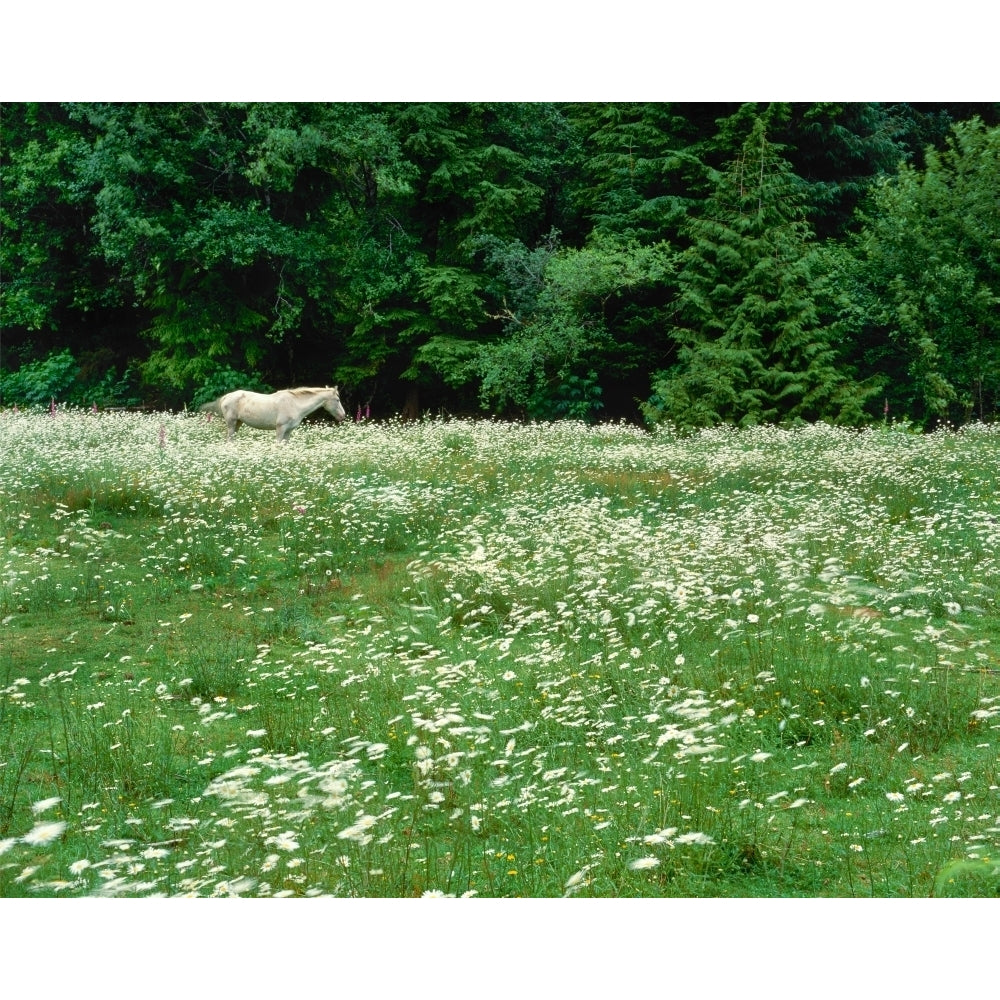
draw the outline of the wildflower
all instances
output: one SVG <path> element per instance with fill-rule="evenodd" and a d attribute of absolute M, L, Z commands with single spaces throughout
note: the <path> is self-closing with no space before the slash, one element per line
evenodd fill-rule
<path fill-rule="evenodd" d="M 53 797 L 38 801 L 31 806 L 32 813 L 36 815 L 41 813 L 51 808 L 62 801 L 60 796 Z"/>
<path fill-rule="evenodd" d="M 299 844 L 293 831 L 287 831 L 274 837 L 268 838 L 266 842 L 272 844 L 280 850 L 293 851 L 299 849 Z"/>
<path fill-rule="evenodd" d="M 629 868 L 634 871 L 638 871 L 645 870 L 657 867 L 660 863 L 659 859 L 655 857 L 645 857 L 636 859 L 629 863 Z"/>
<path fill-rule="evenodd" d="M 369 815 L 364 815 L 359 818 L 357 822 L 348 827 L 343 830 L 339 831 L 337 835 L 339 839 L 351 839 L 363 844 L 367 843 L 371 840 L 371 836 L 367 831 L 376 823 L 376 818 Z"/>
<path fill-rule="evenodd" d="M 66 828 L 67 823 L 63 821 L 56 821 L 37 825 L 22 838 L 24 843 L 34 846 L 42 846 L 50 843 L 60 837 Z"/>
<path fill-rule="evenodd" d="M 502 676 L 502 680 L 507 681 L 511 681 L 515 680 L 517 675 L 514 671 L 508 670 Z"/>
<path fill-rule="evenodd" d="M 448 898 L 446 893 L 439 889 L 426 889 L 421 894 L 421 898 Z"/>
<path fill-rule="evenodd" d="M 656 833 L 644 836 L 643 842 L 651 845 L 665 843 L 669 843 L 677 832 L 677 827 L 671 827 L 660 830 Z"/>
<path fill-rule="evenodd" d="M 224 882 L 219 884 L 220 890 L 224 887 L 226 894 L 235 896 L 248 891 L 256 885 L 256 880 L 247 876 L 243 876 L 226 883 Z"/>
<path fill-rule="evenodd" d="M 86 859 L 81 859 L 72 863 L 69 867 L 70 873 L 76 876 L 80 875 L 85 870 L 91 865 L 90 861 Z"/>
<path fill-rule="evenodd" d="M 772 756 L 772 753 L 759 751 L 750 756 L 750 760 L 754 762 L 762 762 L 766 760 Z"/>
<path fill-rule="evenodd" d="M 840 762 L 832 767 L 829 772 L 830 775 L 837 773 L 846 768 L 849 765 L 845 762 Z"/>
<path fill-rule="evenodd" d="M 860 853 L 864 851 L 863 845 L 855 844 L 857 843 L 849 845 L 851 851 L 858 853 Z"/>
<path fill-rule="evenodd" d="M 886 792 L 886 798 L 891 802 L 897 803 L 905 800 L 904 794 L 899 792 Z"/>
<path fill-rule="evenodd" d="M 677 845 L 684 844 L 710 845 L 715 843 L 714 839 L 710 836 L 701 832 L 689 832 L 679 836 L 676 840 Z"/>
<path fill-rule="evenodd" d="M 943 796 L 943 801 L 950 804 L 959 801 L 961 798 L 961 793 L 958 791 L 952 791 Z"/>
<path fill-rule="evenodd" d="M 0 855 L 2 855 L 12 848 L 17 841 L 17 838 L 7 838 L 0 841 Z"/>
<path fill-rule="evenodd" d="M 323 791 L 332 796 L 343 796 L 348 787 L 348 783 L 346 779 L 339 777 L 326 777 L 319 782 L 319 788 Z"/>

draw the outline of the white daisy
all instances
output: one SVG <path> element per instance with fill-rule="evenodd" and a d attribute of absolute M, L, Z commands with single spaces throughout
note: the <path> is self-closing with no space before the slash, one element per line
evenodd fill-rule
<path fill-rule="evenodd" d="M 634 871 L 638 871 L 650 869 L 657 867 L 660 863 L 658 858 L 648 856 L 636 859 L 629 863 L 629 868 Z"/>
<path fill-rule="evenodd" d="M 32 813 L 37 815 L 51 808 L 61 802 L 61 797 L 55 796 L 34 803 L 31 807 Z"/>
<path fill-rule="evenodd" d="M 46 823 L 38 824 L 21 839 L 25 843 L 34 846 L 42 846 L 50 843 L 60 837 L 66 828 L 67 824 L 64 820 Z"/>

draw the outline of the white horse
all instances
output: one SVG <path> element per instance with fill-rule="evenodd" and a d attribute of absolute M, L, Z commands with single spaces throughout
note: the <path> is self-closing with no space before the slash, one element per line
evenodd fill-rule
<path fill-rule="evenodd" d="M 257 429 L 275 429 L 277 443 L 286 443 L 291 431 L 308 415 L 322 407 L 339 423 L 346 419 L 346 413 L 341 403 L 337 387 L 327 388 L 298 388 L 282 390 L 269 395 L 243 390 L 236 390 L 200 407 L 200 411 L 218 414 L 226 421 L 228 436 L 231 440 L 242 423 Z"/>

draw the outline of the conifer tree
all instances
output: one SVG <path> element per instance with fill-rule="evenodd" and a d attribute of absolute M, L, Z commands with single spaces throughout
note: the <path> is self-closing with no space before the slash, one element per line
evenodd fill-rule
<path fill-rule="evenodd" d="M 851 424 L 864 421 L 863 402 L 878 386 L 858 386 L 841 365 L 823 316 L 824 279 L 806 218 L 802 186 L 767 135 L 765 119 L 755 116 L 740 150 L 698 216 L 690 218 L 681 233 L 689 242 L 679 261 L 679 292 L 671 336 L 677 346 L 677 364 L 653 379 L 654 394 L 645 407 L 646 418 L 688 427 L 822 419 Z"/>

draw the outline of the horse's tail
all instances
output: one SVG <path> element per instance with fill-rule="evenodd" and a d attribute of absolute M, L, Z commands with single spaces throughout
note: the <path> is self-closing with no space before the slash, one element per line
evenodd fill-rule
<path fill-rule="evenodd" d="M 211 413 L 221 416 L 222 415 L 220 406 L 221 396 L 220 398 L 204 404 L 198 407 L 198 412 Z"/>

